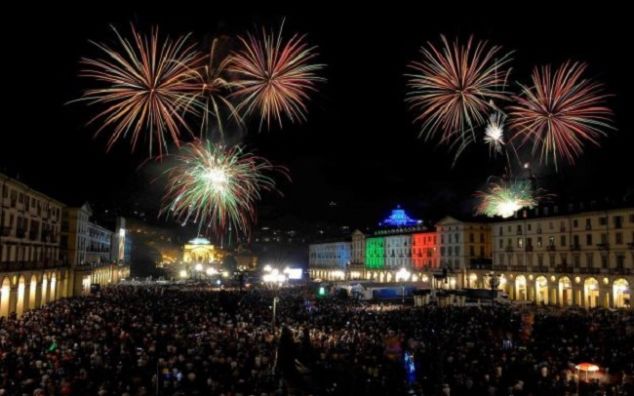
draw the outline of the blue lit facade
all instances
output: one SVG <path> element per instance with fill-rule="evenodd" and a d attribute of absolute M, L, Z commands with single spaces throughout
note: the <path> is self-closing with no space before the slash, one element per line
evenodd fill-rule
<path fill-rule="evenodd" d="M 325 267 L 335 269 L 345 269 L 351 260 L 351 242 L 334 242 L 332 243 L 323 243 L 310 245 L 309 250 L 309 266 Z"/>
<path fill-rule="evenodd" d="M 380 224 L 380 226 L 385 227 L 410 227 L 415 226 L 421 223 L 421 221 L 412 218 L 405 212 L 406 211 L 398 206 L 394 209 L 393 209 L 388 217 L 383 220 Z"/>

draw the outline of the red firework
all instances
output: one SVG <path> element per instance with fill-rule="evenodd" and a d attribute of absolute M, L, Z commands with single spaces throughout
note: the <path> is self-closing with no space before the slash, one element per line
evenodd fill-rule
<path fill-rule="evenodd" d="M 491 113 L 496 110 L 493 100 L 508 100 L 508 95 L 504 90 L 510 69 L 507 64 L 511 61 L 510 53 L 502 54 L 500 46 L 489 46 L 487 42 L 480 41 L 476 42 L 471 36 L 465 46 L 457 40 L 451 43 L 441 35 L 442 45 L 441 49 L 430 43 L 421 48 L 423 60 L 413 62 L 408 66 L 414 71 L 407 75 L 409 89 L 407 101 L 418 114 L 415 121 L 422 121 L 421 134 L 428 139 L 440 134 L 440 143 L 463 145 L 473 140 L 474 128 L 486 124 Z"/>
<path fill-rule="evenodd" d="M 514 98 L 516 103 L 508 107 L 510 128 L 514 131 L 513 139 L 520 139 L 522 143 L 532 142 L 534 152 L 539 150 L 541 161 L 548 164 L 550 158 L 556 167 L 560 156 L 573 165 L 576 158 L 581 155 L 586 141 L 599 146 L 599 137 L 606 135 L 606 131 L 612 129 L 612 110 L 604 105 L 608 95 L 604 93 L 602 84 L 582 77 L 587 65 L 576 62 L 566 62 L 553 72 L 550 66 L 536 67 L 532 74 L 532 87 L 522 86 L 522 94 Z"/>
<path fill-rule="evenodd" d="M 282 37 L 282 27 L 277 34 L 262 29 L 261 37 L 250 33 L 245 37 L 239 37 L 242 48 L 233 54 L 230 70 L 238 77 L 235 82 L 236 88 L 232 95 L 240 101 L 238 108 L 248 114 L 258 110 L 260 117 L 260 126 L 265 122 L 270 129 L 271 120 L 275 118 L 282 128 L 283 113 L 293 122 L 305 120 L 306 106 L 310 91 L 316 91 L 316 82 L 324 80 L 315 73 L 325 65 L 312 63 L 317 55 L 315 46 L 309 46 L 305 41 L 305 36 L 296 34 L 286 41 Z"/>

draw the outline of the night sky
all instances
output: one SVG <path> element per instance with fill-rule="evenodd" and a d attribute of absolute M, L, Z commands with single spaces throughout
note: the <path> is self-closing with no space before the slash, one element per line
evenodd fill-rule
<path fill-rule="evenodd" d="M 419 57 L 418 48 L 429 40 L 438 41 L 440 33 L 465 39 L 471 34 L 515 51 L 513 79 L 527 82 L 532 66 L 573 59 L 589 62 L 589 75 L 605 83 L 614 96 L 610 103 L 615 112 L 618 131 L 602 141 L 602 149 L 590 147 L 574 168 L 565 166 L 556 176 L 538 170 L 539 176 L 555 187 L 554 193 L 572 197 L 618 195 L 634 187 L 632 120 L 631 39 L 633 31 L 630 12 L 620 5 L 604 10 L 576 4 L 571 11 L 533 3 L 521 10 L 507 10 L 499 5 L 463 8 L 452 1 L 446 9 L 394 7 L 395 11 L 366 7 L 358 13 L 320 5 L 312 8 L 252 8 L 240 3 L 233 9 L 214 9 L 215 1 L 189 7 L 186 2 L 171 3 L 170 8 L 106 4 L 95 9 L 81 8 L 30 9 L 4 15 L 13 22 L 3 33 L 5 77 L 4 113 L 0 144 L 0 169 L 67 203 L 75 204 L 83 200 L 154 213 L 160 202 L 161 182 L 157 180 L 162 164 L 143 164 L 147 150 L 131 154 L 129 144 L 121 143 L 106 154 L 104 137 L 93 138 L 96 126 L 84 126 L 93 111 L 80 104 L 65 104 L 79 96 L 86 83 L 77 78 L 80 56 L 98 54 L 87 40 L 114 42 L 108 25 L 112 23 L 126 33 L 130 21 L 143 31 L 157 24 L 163 33 L 174 35 L 190 32 L 203 40 L 211 35 L 242 33 L 262 24 L 276 27 L 286 17 L 285 33 L 306 32 L 310 42 L 319 46 L 320 61 L 328 65 L 323 75 L 328 79 L 313 98 L 306 123 L 258 133 L 257 122 L 249 123 L 249 134 L 242 140 L 249 148 L 291 169 L 292 183 L 280 182 L 284 197 L 268 195 L 260 208 L 262 224 L 288 217 L 307 223 L 326 219 L 342 224 L 361 225 L 374 222 L 399 202 L 417 218 L 434 218 L 453 210 L 467 208 L 473 192 L 482 187 L 488 175 L 500 174 L 502 161 L 489 159 L 487 148 L 473 146 L 452 169 L 453 155 L 445 148 L 417 139 L 418 129 L 404 101 L 406 64 Z"/>

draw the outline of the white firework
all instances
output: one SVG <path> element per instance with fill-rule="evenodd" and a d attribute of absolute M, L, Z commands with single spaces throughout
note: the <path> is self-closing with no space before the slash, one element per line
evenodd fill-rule
<path fill-rule="evenodd" d="M 502 115 L 498 114 L 493 114 L 490 118 L 489 122 L 486 127 L 485 131 L 485 135 L 483 139 L 486 144 L 489 145 L 491 152 L 502 153 L 502 148 L 505 144 L 504 139 L 504 121 Z"/>

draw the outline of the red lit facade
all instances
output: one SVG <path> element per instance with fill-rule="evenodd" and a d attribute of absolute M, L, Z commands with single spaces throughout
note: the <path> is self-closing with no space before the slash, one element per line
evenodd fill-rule
<path fill-rule="evenodd" d="M 437 244 L 437 232 L 423 232 L 421 233 L 416 233 L 412 234 L 412 268 L 419 270 L 434 268 L 439 267 L 439 254 Z"/>

